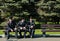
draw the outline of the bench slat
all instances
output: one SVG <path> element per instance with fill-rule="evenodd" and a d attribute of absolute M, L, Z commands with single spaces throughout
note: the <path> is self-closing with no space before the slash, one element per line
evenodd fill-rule
<path fill-rule="evenodd" d="M 53 28 L 60 29 L 60 27 L 42 27 L 42 29 L 45 28 L 50 28 L 48 29 Z"/>
<path fill-rule="evenodd" d="M 44 29 L 46 30 L 42 30 L 42 32 L 60 32 L 60 30 L 48 30 Z"/>
<path fill-rule="evenodd" d="M 60 24 L 43 24 L 42 23 L 41 28 L 59 28 L 60 30 Z"/>

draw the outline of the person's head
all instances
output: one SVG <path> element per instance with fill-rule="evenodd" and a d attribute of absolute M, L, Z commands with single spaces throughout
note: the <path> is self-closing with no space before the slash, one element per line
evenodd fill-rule
<path fill-rule="evenodd" d="M 32 21 L 32 17 L 30 17 L 30 21 Z"/>
<path fill-rule="evenodd" d="M 23 18 L 20 20 L 23 22 L 26 20 Z"/>
<path fill-rule="evenodd" d="M 12 19 L 8 19 L 9 22 L 12 22 Z"/>

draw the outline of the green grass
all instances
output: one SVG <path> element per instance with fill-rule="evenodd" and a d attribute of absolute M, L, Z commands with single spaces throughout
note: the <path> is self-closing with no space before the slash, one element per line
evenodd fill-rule
<path fill-rule="evenodd" d="M 3 31 L 3 30 L 0 30 L 0 35 L 5 33 Z"/>
<path fill-rule="evenodd" d="M 36 29 L 35 32 L 35 34 L 42 34 L 41 29 Z M 60 32 L 46 32 L 46 34 L 60 34 Z"/>
<path fill-rule="evenodd" d="M 42 34 L 41 29 L 36 29 L 35 32 L 35 34 Z"/>
<path fill-rule="evenodd" d="M 42 34 L 41 29 L 36 29 L 35 32 L 35 34 Z M 60 34 L 60 32 L 46 32 L 46 34 Z M 3 30 L 0 30 L 0 35 L 4 34 Z M 9 33 L 12 34 L 14 34 L 14 32 Z M 28 34 L 28 33 L 27 32 L 27 34 Z"/>

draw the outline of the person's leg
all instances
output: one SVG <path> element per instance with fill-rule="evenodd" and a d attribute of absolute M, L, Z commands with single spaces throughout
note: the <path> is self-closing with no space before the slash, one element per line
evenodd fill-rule
<path fill-rule="evenodd" d="M 32 31 L 33 30 L 29 29 L 29 33 L 30 35 L 29 35 L 31 38 L 31 33 Z"/>
<path fill-rule="evenodd" d="M 10 37 L 10 34 L 11 28 L 7 28 L 6 33 L 7 31 L 7 39 L 11 38 Z"/>
<path fill-rule="evenodd" d="M 5 32 L 5 36 L 7 36 L 7 32 L 9 29 L 10 28 L 6 27 Z"/>
<path fill-rule="evenodd" d="M 22 31 L 21 30 L 19 31 L 20 37 L 22 37 Z"/>
<path fill-rule="evenodd" d="M 35 33 L 34 29 L 30 29 L 30 36 L 31 38 L 34 37 L 34 31 Z"/>
<path fill-rule="evenodd" d="M 9 30 L 7 33 L 7 39 L 11 38 L 10 37 Z"/>
<path fill-rule="evenodd" d="M 4 32 L 5 34 L 5 38 L 7 35 L 7 29 L 8 31 L 7 27 Z"/>
<path fill-rule="evenodd" d="M 26 38 L 26 32 L 28 31 L 24 30 L 24 38 Z"/>
<path fill-rule="evenodd" d="M 33 28 L 31 34 L 32 39 L 34 36 L 34 32 L 35 32 Z"/>
<path fill-rule="evenodd" d="M 10 37 L 9 31 L 10 32 L 11 31 L 7 30 L 6 33 L 7 31 L 7 39 L 11 38 Z"/>

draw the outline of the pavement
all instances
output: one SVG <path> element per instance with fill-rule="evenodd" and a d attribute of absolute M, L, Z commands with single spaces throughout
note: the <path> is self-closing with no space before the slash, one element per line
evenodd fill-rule
<path fill-rule="evenodd" d="M 57 36 L 54 36 L 53 35 L 48 37 L 41 37 L 40 35 L 36 35 L 34 38 L 20 38 L 20 39 L 17 39 L 17 38 L 12 37 L 11 38 L 7 40 L 7 38 L 6 37 L 4 37 L 4 35 L 0 35 L 0 41 L 60 41 L 60 36 L 57 37 Z M 52 36 L 53 36 L 53 37 Z"/>
<path fill-rule="evenodd" d="M 60 41 L 60 38 L 56 38 L 52 37 L 45 38 L 41 37 L 43 38 L 20 38 L 22 39 L 11 38 L 7 40 L 6 38 L 0 38 L 0 41 Z"/>

